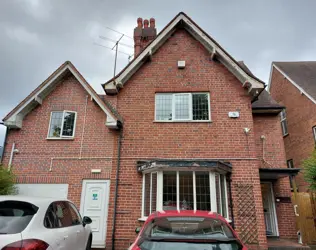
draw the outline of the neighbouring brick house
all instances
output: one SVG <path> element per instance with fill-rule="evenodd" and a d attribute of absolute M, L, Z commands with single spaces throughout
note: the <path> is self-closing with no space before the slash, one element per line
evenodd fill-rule
<path fill-rule="evenodd" d="M 272 64 L 270 78 L 269 90 L 274 99 L 286 107 L 280 116 L 285 147 L 286 152 L 287 164 L 289 168 L 302 168 L 302 161 L 309 157 L 315 147 L 316 135 L 316 114 L 316 87 L 315 83 L 316 75 L 316 62 L 273 62 Z M 303 172 L 294 178 L 299 192 L 306 192 L 308 189 L 308 185 L 304 180 Z"/>
<path fill-rule="evenodd" d="M 66 62 L 3 119 L 8 129 L 3 163 L 9 166 L 17 176 L 21 194 L 63 196 L 75 201 L 82 213 L 93 218 L 94 246 L 110 248 L 115 244 L 116 249 L 126 249 L 135 237 L 134 229 L 141 224 L 151 212 L 165 209 L 195 209 L 216 211 L 226 217 L 251 249 L 267 249 L 267 235 L 283 238 L 296 238 L 294 214 L 290 198 L 289 174 L 297 174 L 298 169 L 287 169 L 281 128 L 278 114 L 284 107 L 280 105 L 264 90 L 265 84 L 251 73 L 243 62 L 238 62 L 185 14 L 181 12 L 156 36 L 155 20 L 138 20 L 138 26 L 134 29 L 135 58 L 114 78 L 103 84 L 106 95 L 97 95 L 71 63 Z"/>

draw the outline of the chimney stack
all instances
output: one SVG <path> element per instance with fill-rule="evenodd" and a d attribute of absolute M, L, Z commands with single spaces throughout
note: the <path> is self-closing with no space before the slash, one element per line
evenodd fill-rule
<path fill-rule="evenodd" d="M 153 40 L 154 40 L 157 34 L 157 32 L 155 26 L 155 19 L 151 17 L 149 22 L 148 19 L 143 20 L 142 18 L 138 18 L 137 21 L 137 26 L 134 30 L 134 57 L 135 57 L 140 53 L 141 53 L 144 48 Z"/>

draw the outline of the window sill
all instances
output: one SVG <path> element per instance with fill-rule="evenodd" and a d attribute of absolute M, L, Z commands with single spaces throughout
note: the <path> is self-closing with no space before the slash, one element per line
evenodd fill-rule
<path fill-rule="evenodd" d="M 143 222 L 145 222 L 146 221 L 148 217 L 142 217 L 138 219 L 138 221 Z"/>
<path fill-rule="evenodd" d="M 157 123 L 212 123 L 212 121 L 210 120 L 180 120 L 170 121 L 168 120 L 164 121 L 159 121 L 155 120 L 152 122 Z"/>
<path fill-rule="evenodd" d="M 47 137 L 46 140 L 74 140 L 74 137 L 68 138 L 63 137 L 65 138 L 56 138 L 58 137 L 54 138 Z"/>

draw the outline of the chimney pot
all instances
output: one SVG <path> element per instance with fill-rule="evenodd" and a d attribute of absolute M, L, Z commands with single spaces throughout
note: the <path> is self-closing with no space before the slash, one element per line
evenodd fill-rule
<path fill-rule="evenodd" d="M 134 56 L 137 56 L 153 39 L 155 39 L 157 32 L 155 26 L 155 19 L 150 17 L 150 21 L 147 19 L 143 19 L 139 17 L 137 20 L 137 27 L 134 28 Z M 149 28 L 149 24 L 150 22 L 150 27 Z"/>
<path fill-rule="evenodd" d="M 142 28 L 143 26 L 143 19 L 139 17 L 137 20 L 137 24 L 139 28 Z"/>
<path fill-rule="evenodd" d="M 150 18 L 150 26 L 151 28 L 155 28 L 155 19 L 154 18 Z"/>
<path fill-rule="evenodd" d="M 144 22 L 144 28 L 148 28 L 149 23 L 148 19 L 145 19 Z"/>

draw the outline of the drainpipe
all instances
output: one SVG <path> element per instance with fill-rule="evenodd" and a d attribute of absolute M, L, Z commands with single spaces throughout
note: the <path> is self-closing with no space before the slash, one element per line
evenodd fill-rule
<path fill-rule="evenodd" d="M 116 211 L 117 207 L 118 191 L 119 173 L 120 166 L 121 152 L 121 146 L 123 134 L 123 128 L 120 122 L 119 126 L 120 132 L 119 131 L 118 146 L 118 153 L 117 160 L 116 179 L 115 190 L 114 199 L 114 203 L 113 216 L 112 235 L 112 250 L 116 249 L 115 248 L 115 240 L 116 222 Z"/>
<path fill-rule="evenodd" d="M 229 194 L 230 205 L 231 215 L 231 225 L 233 229 L 235 229 L 234 220 L 233 206 L 232 197 L 232 191 L 231 184 L 232 180 L 231 179 L 231 175 L 228 176 L 228 180 L 229 186 L 228 184 Z"/>

